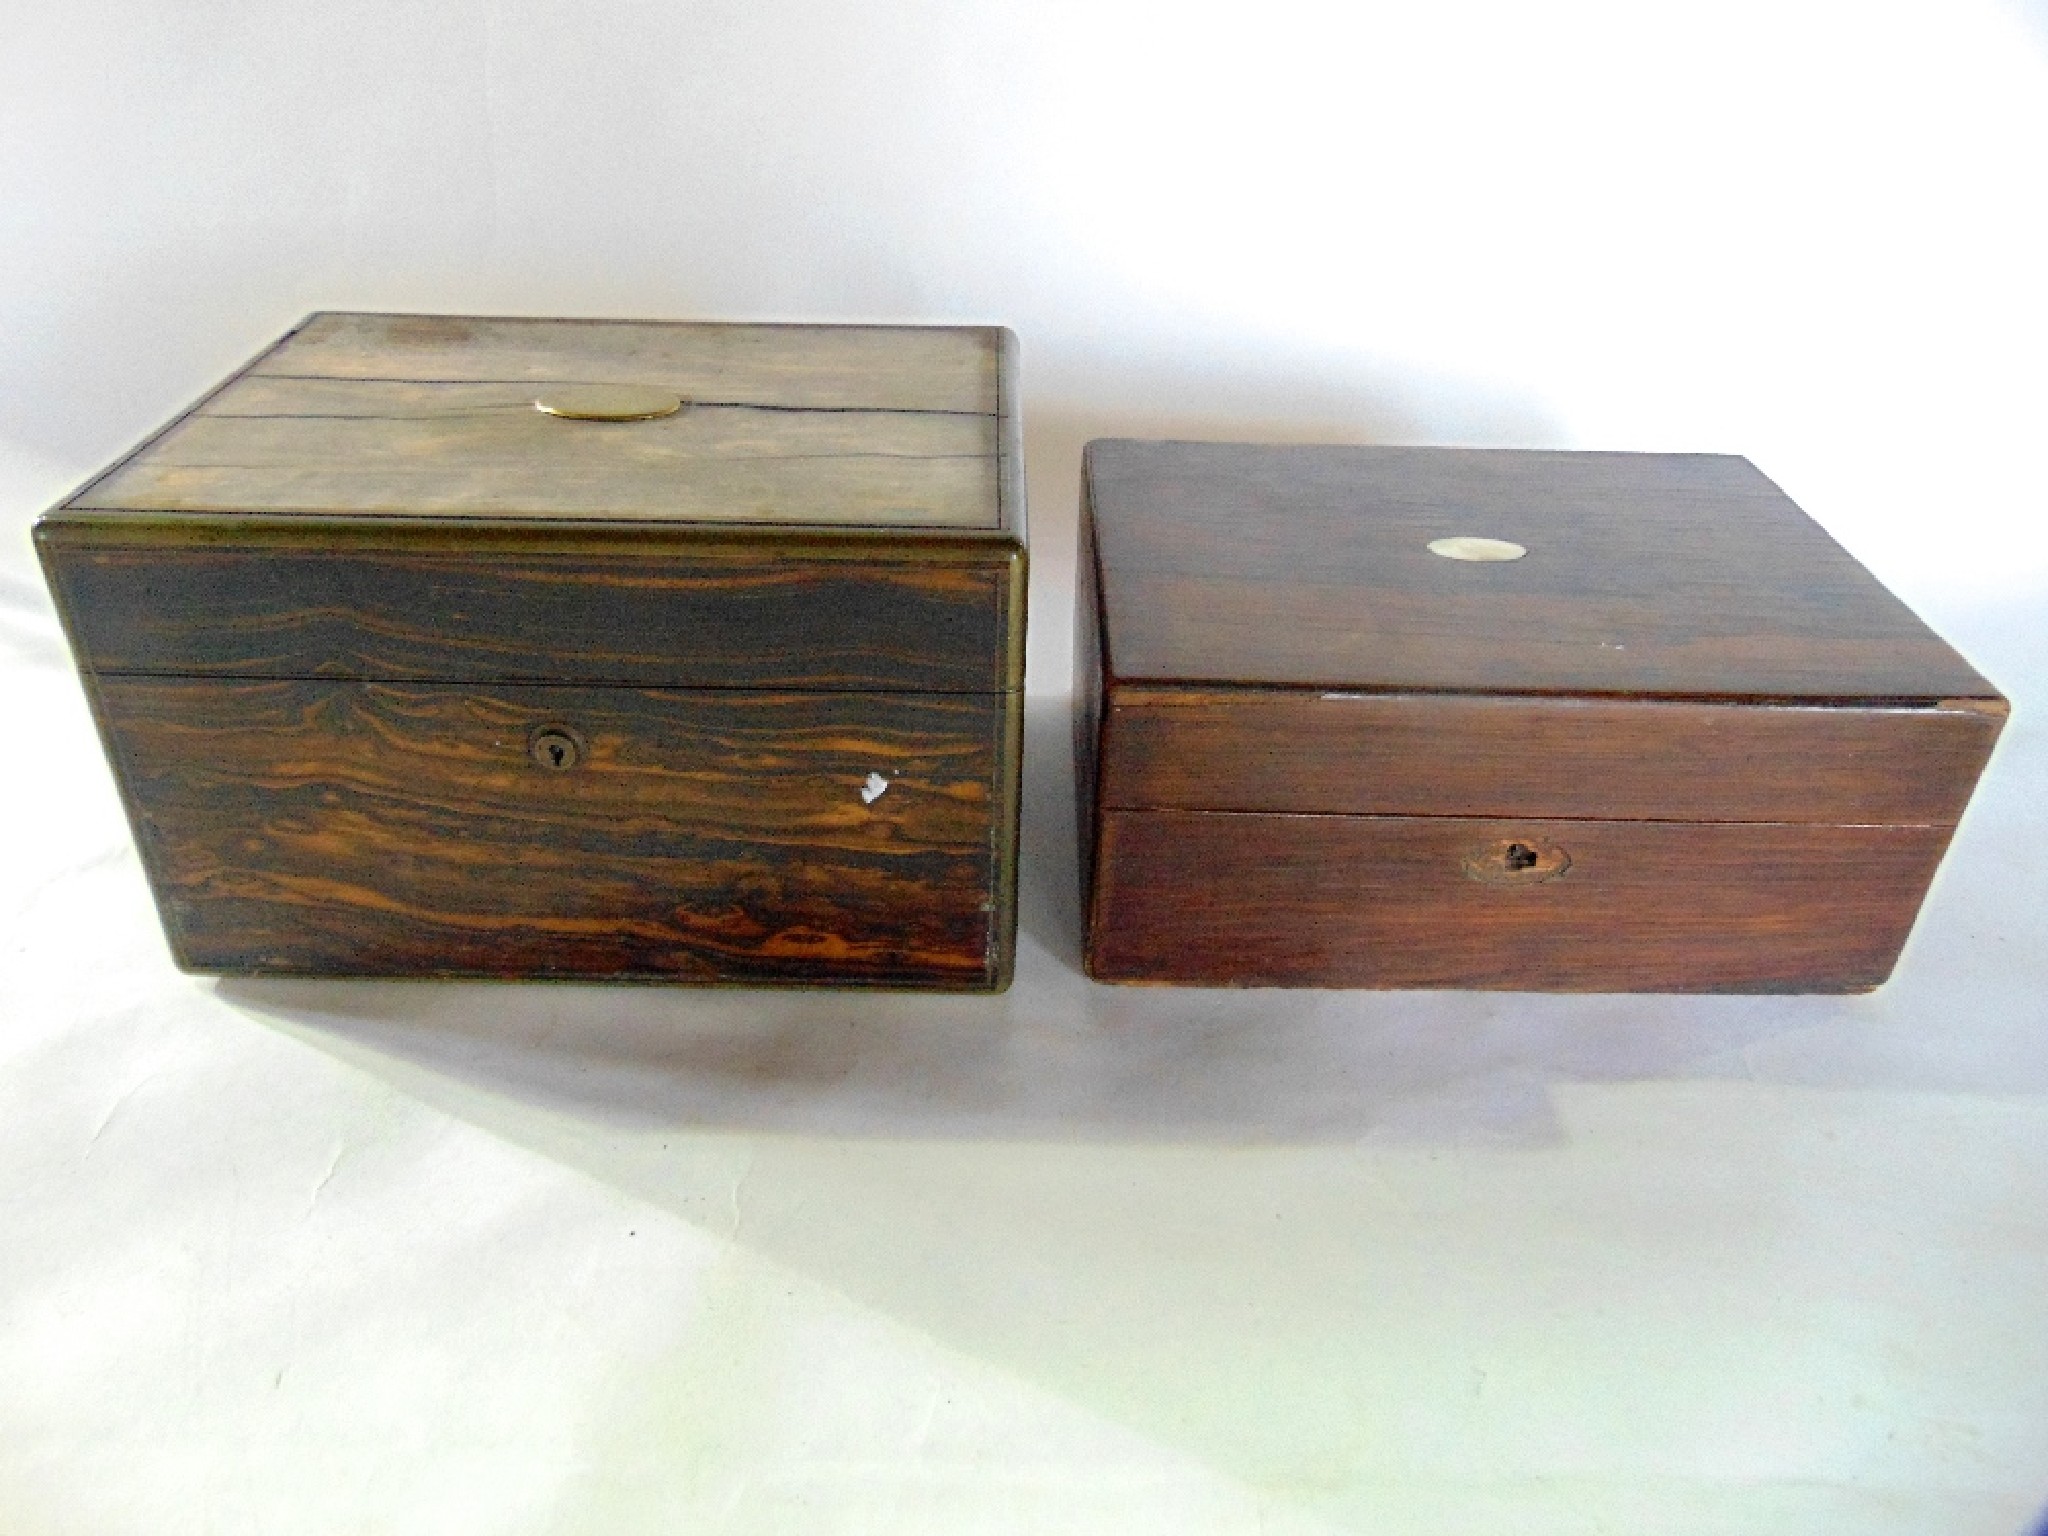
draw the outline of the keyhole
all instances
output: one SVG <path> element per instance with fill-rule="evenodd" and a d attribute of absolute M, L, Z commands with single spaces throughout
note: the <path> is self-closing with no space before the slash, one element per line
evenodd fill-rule
<path fill-rule="evenodd" d="M 535 733 L 530 742 L 530 755 L 538 766 L 553 771 L 565 771 L 575 767 L 580 758 L 580 748 L 575 738 L 565 730 L 558 728 L 548 728 Z"/>
<path fill-rule="evenodd" d="M 1467 850 L 1460 861 L 1467 878 L 1483 883 L 1523 889 L 1561 878 L 1570 869 L 1572 861 L 1566 851 L 1552 844 L 1519 840 L 1487 841 Z"/>

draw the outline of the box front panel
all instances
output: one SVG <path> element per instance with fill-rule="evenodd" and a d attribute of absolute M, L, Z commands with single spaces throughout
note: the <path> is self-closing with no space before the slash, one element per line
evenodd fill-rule
<path fill-rule="evenodd" d="M 1088 969 L 1097 979 L 1212 985 L 1487 988 L 1574 991 L 1855 991 L 1877 986 L 1890 972 L 1950 835 L 1950 827 L 1526 820 L 1106 810 L 1103 814 L 1089 918 Z"/>
<path fill-rule="evenodd" d="M 174 948 L 182 965 L 207 971 L 405 975 L 578 976 L 976 988 L 1002 981 L 999 883 L 1010 876 L 998 851 L 1010 796 L 1004 750 L 1019 695 L 812 694 L 338 681 L 104 677 L 97 680 L 101 715 Z"/>
<path fill-rule="evenodd" d="M 1352 814 L 1767 822 L 1955 824 L 2005 721 L 2002 702 L 1958 701 L 1922 706 L 1746 704 L 1558 697 L 1119 687 L 1112 696 L 1103 737 L 1102 797 L 1119 808 Z"/>
<path fill-rule="evenodd" d="M 781 544 L 708 552 L 647 537 L 608 550 L 563 540 L 554 548 L 533 548 L 538 535 L 508 536 L 509 548 L 477 535 L 368 538 L 360 529 L 232 542 L 155 539 L 59 525 L 41 531 L 43 557 L 83 666 L 92 673 L 263 677 L 325 676 L 642 684 L 656 686 L 981 692 L 1016 686 L 1009 631 L 1022 622 L 1013 593 L 1022 551 L 996 547 L 978 559 L 926 560 L 901 550 L 829 559 Z"/>

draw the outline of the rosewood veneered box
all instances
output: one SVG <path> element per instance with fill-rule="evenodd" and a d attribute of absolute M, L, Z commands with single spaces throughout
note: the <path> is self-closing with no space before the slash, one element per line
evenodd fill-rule
<path fill-rule="evenodd" d="M 1091 443 L 1084 462 L 1077 726 L 1088 973 L 1102 980 L 1198 984 L 1689 991 L 1858 991 L 1888 977 L 2008 710 L 2000 694 L 1745 460 L 1729 456 L 1111 442 Z"/>
<path fill-rule="evenodd" d="M 304 323 L 169 428 L 43 518 L 35 531 L 177 960 L 200 971 L 621 978 L 999 989 L 1012 962 L 1026 557 L 1014 338 L 1000 329 L 681 324 L 321 314 Z"/>

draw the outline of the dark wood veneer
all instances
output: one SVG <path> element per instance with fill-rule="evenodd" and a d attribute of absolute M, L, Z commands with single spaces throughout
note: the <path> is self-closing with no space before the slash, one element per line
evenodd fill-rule
<path fill-rule="evenodd" d="M 1331 816 L 1105 811 L 1091 955 L 1099 975 L 1203 984 L 1560 990 L 1859 991 L 1885 980 L 1951 834 L 1951 828 Z M 1565 874 L 1524 887 L 1472 879 L 1464 864 L 1473 851 L 1516 839 L 1556 844 L 1571 858 Z"/>
<path fill-rule="evenodd" d="M 1105 803 L 1115 807 L 1771 822 L 1954 824 L 1999 733 L 2004 713 L 1973 702 L 1919 708 L 1433 694 L 1361 694 L 1120 688 L 1103 727 Z"/>
<path fill-rule="evenodd" d="M 1887 977 L 2008 712 L 2000 695 L 1747 462 L 1727 457 L 1110 442 L 1089 445 L 1083 480 L 1076 742 L 1088 972 L 1101 979 L 1153 984 L 1853 992 Z M 1429 544 L 1458 534 L 1526 545 L 1525 557 L 1486 564 L 1443 558 Z"/>
<path fill-rule="evenodd" d="M 1090 444 L 1086 471 L 1094 497 L 1116 508 L 1100 529 L 1112 674 L 1120 680 L 1645 696 L 1904 700 L 1999 697 L 1992 687 L 1746 460 L 1728 456 L 1122 442 Z M 1447 560 L 1428 552 L 1430 540 L 1465 533 L 1521 542 L 1528 557 L 1496 565 Z"/>
<path fill-rule="evenodd" d="M 156 859 L 168 926 L 180 963 L 206 971 L 619 976 L 990 984 L 998 768 L 1011 702 L 1000 696 L 830 695 L 282 680 L 105 678 L 100 705 L 139 830 Z M 566 772 L 541 768 L 528 751 L 534 732 L 562 727 L 581 743 L 580 761 Z M 870 804 L 861 794 L 873 772 L 888 782 Z"/>
<path fill-rule="evenodd" d="M 539 680 L 653 685 L 990 692 L 1007 687 L 1006 619 L 1013 597 L 1015 552 L 995 552 L 982 562 L 807 561 L 787 552 L 721 559 L 659 544 L 609 555 L 473 550 L 454 532 L 437 548 L 359 546 L 321 549 L 136 544 L 110 547 L 82 540 L 51 568 L 76 643 L 104 673 L 293 677 L 317 675 L 492 681 Z"/>
<path fill-rule="evenodd" d="M 317 314 L 44 518 L 35 535 L 179 961 L 198 970 L 400 975 L 559 976 L 992 989 L 1007 985 L 1013 952 L 1027 565 L 1015 337 L 997 327 L 832 327 Z M 532 733 L 553 725 L 574 764 L 556 772 L 528 757 Z"/>

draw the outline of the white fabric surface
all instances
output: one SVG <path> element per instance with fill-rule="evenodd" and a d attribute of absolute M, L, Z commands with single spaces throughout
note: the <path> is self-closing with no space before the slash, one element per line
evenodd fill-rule
<path fill-rule="evenodd" d="M 0 0 L 0 1519 L 0 1536 L 1041 1536 L 1638 1536 L 2019 1536 L 2048 1511 L 2048 462 L 2048 0 L 1144 4 L 1137 0 L 751 0 L 735 3 Z M 1016 987 L 998 1000 L 562 987 L 216 983 L 175 973 L 27 545 L 26 520 L 315 307 L 497 313 L 1009 323 L 1022 337 L 1034 576 L 1023 938 Z M 1865 999 L 1695 999 L 1121 991 L 1076 975 L 1065 707 L 1074 491 L 1082 440 L 1110 434 L 1744 452 L 2014 698 L 2017 712 L 1893 982 Z"/>
<path fill-rule="evenodd" d="M 7 927 L 0 985 L 0 1531 L 61 1533 L 1083 1532 L 2018 1533 L 2048 1504 L 2048 790 L 2041 593 L 1957 597 L 1936 617 L 2018 701 L 2018 711 L 1893 983 L 1869 998 L 1708 999 L 1118 990 L 1077 975 L 1064 677 L 1031 698 L 1023 935 L 1016 987 L 998 1000 L 439 984 L 209 981 L 172 970 L 87 714 L 22 537 L 0 545 Z M 1066 627 L 1071 506 L 1039 529 L 1040 634 Z M 49 466 L 11 461 L 0 487 L 23 508 L 62 492 Z M 1038 441 L 1033 474 L 1071 484 L 1074 443 Z"/>

